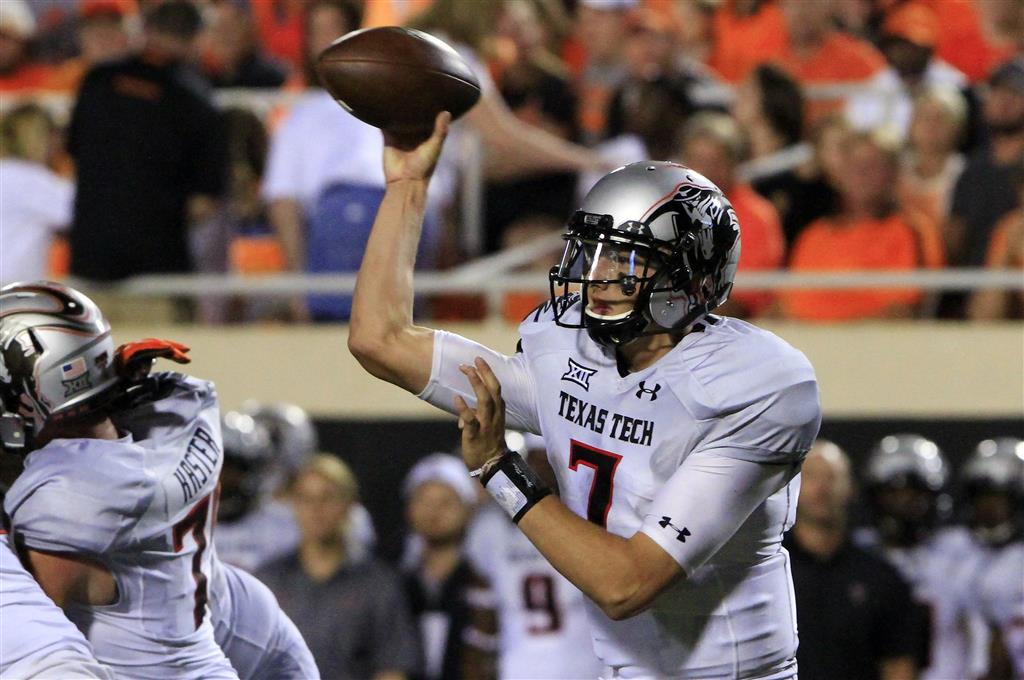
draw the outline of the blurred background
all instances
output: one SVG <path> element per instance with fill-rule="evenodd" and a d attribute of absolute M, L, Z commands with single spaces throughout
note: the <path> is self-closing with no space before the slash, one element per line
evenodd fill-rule
<path fill-rule="evenodd" d="M 457 450 L 453 420 L 361 371 L 345 348 L 351 289 L 383 187 L 380 132 L 352 118 L 319 87 L 312 61 L 332 40 L 361 27 L 398 24 L 424 29 L 455 45 L 483 84 L 483 99 L 453 130 L 433 182 L 419 260 L 417 315 L 424 324 L 451 329 L 503 351 L 515 350 L 518 321 L 549 295 L 546 273 L 560 254 L 562 226 L 588 188 L 610 167 L 646 158 L 680 160 L 719 184 L 739 214 L 743 245 L 735 292 L 723 313 L 763 324 L 806 353 L 819 372 L 825 417 L 821 433 L 849 453 L 854 478 L 862 478 L 869 453 L 887 434 L 916 433 L 937 444 L 950 470 L 941 492 L 956 496 L 956 473 L 983 439 L 1024 436 L 1024 5 L 1018 0 L 195 0 L 1 0 L 0 22 L 0 283 L 45 278 L 69 281 L 93 296 L 111 320 L 118 342 L 161 335 L 193 347 L 192 373 L 216 381 L 225 411 L 250 403 L 291 405 L 309 421 L 314 443 L 301 449 L 293 474 L 315 450 L 339 456 L 352 468 L 374 552 L 393 562 L 410 551 L 402 481 L 415 463 L 431 452 Z M 871 522 L 866 496 L 853 505 L 854 523 Z M 347 480 L 321 461 L 320 478 Z"/>

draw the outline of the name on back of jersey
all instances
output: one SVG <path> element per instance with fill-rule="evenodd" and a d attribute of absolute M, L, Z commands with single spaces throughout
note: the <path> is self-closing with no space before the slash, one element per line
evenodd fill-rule
<path fill-rule="evenodd" d="M 172 474 L 180 485 L 183 496 L 183 503 L 188 504 L 197 493 L 205 487 L 211 476 L 215 474 L 219 468 L 221 456 L 221 449 L 211 433 L 200 424 L 190 440 L 183 458 Z"/>
<path fill-rule="evenodd" d="M 569 422 L 589 429 L 598 434 L 604 434 L 607 429 L 609 436 L 631 444 L 650 446 L 653 440 L 655 422 L 612 412 L 574 396 L 564 391 L 560 391 L 559 402 L 559 415 Z"/>

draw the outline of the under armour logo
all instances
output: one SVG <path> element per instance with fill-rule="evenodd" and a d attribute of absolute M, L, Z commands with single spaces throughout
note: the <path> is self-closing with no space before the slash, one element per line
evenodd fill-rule
<path fill-rule="evenodd" d="M 653 401 L 657 399 L 657 395 L 661 388 L 660 384 L 656 383 L 653 389 L 646 388 L 645 381 L 639 381 L 639 388 L 636 393 L 635 398 L 642 399 L 645 394 L 650 395 L 650 401 Z"/>
<path fill-rule="evenodd" d="M 686 537 L 691 536 L 691 532 L 685 526 L 681 530 L 671 523 L 671 517 L 663 516 L 661 520 L 657 523 L 663 528 L 671 527 L 677 534 L 677 540 L 685 544 Z"/>
<path fill-rule="evenodd" d="M 589 392 L 589 381 L 592 376 L 597 373 L 597 369 L 593 369 L 582 365 L 569 358 L 567 371 L 562 375 L 561 380 L 572 382 L 582 387 Z"/>

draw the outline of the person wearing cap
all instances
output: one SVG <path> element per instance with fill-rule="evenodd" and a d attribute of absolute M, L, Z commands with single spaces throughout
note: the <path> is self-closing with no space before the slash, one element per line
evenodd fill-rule
<path fill-rule="evenodd" d="M 43 88 L 51 74 L 51 69 L 44 65 L 31 62 L 28 50 L 29 43 L 36 33 L 36 23 L 28 3 L 23 0 L 3 0 L 0 4 L 0 92 L 30 91 Z"/>
<path fill-rule="evenodd" d="M 125 3 L 117 0 L 84 0 L 80 6 L 81 23 L 78 34 L 81 50 L 80 55 L 64 62 L 55 68 L 46 85 L 47 89 L 70 93 L 75 93 L 86 73 L 96 65 L 126 56 L 130 49 L 130 37 L 127 28 L 127 8 Z"/>
<path fill-rule="evenodd" d="M 907 135 L 912 114 L 914 96 L 930 88 L 962 89 L 968 86 L 967 76 L 934 54 L 939 34 L 938 18 L 932 8 L 921 2 L 909 2 L 900 5 L 887 14 L 881 28 L 880 47 L 888 66 L 866 83 L 867 89 L 847 99 L 846 116 L 857 129 L 872 129 L 883 125 L 890 126 L 903 138 Z"/>
<path fill-rule="evenodd" d="M 909 614 L 912 610 L 910 588 L 900 574 L 881 557 L 852 543 L 849 533 L 849 510 L 856 494 L 849 458 L 842 449 L 830 441 L 818 439 L 804 462 L 794 528 L 782 542 L 791 555 L 796 599 L 796 615 L 802 641 L 797 653 L 801 678 L 816 680 L 868 679 L 891 680 L 914 677 L 915 670 L 914 623 Z"/>
<path fill-rule="evenodd" d="M 975 149 L 954 189 L 950 220 L 946 236 L 953 264 L 975 267 L 984 265 L 992 234 L 998 221 L 1020 206 L 1020 192 L 1014 187 L 1013 176 L 1024 168 L 1024 57 L 1019 56 L 994 69 L 982 94 L 983 143 Z"/>
<path fill-rule="evenodd" d="M 477 505 L 477 489 L 460 458 L 444 453 L 434 453 L 420 460 L 409 472 L 404 483 L 405 511 L 411 535 L 405 561 L 405 586 L 414 616 L 418 619 L 425 662 L 413 677 L 424 680 L 483 680 L 496 676 L 496 619 L 493 594 L 488 583 L 471 565 L 464 551 L 466 531 Z"/>
<path fill-rule="evenodd" d="M 293 487 L 292 498 L 302 537 L 298 550 L 263 567 L 255 575 L 274 592 L 282 609 L 295 624 L 306 641 L 323 678 L 335 680 L 404 680 L 420 666 L 419 641 L 398 575 L 388 566 L 359 550 L 358 542 L 351 540 L 350 512 L 358 499 L 358 482 L 348 465 L 332 454 L 316 454 L 298 473 Z"/>

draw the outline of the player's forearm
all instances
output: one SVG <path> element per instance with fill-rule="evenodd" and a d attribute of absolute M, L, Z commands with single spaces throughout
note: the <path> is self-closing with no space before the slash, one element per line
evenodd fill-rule
<path fill-rule="evenodd" d="M 636 550 L 638 541 L 647 540 L 655 550 L 661 550 L 643 534 L 627 540 L 577 516 L 552 495 L 538 503 L 523 516 L 518 526 L 550 563 L 564 576 L 599 606 L 614 621 L 634 616 L 647 608 L 661 590 L 683 573 L 674 567 L 669 571 L 656 568 Z"/>
<path fill-rule="evenodd" d="M 426 205 L 427 181 L 400 181 L 389 184 L 377 214 L 358 275 L 353 302 L 350 329 L 349 346 L 353 353 L 369 371 L 381 377 L 372 363 L 388 352 L 387 345 L 412 328 L 413 280 L 416 252 Z"/>

